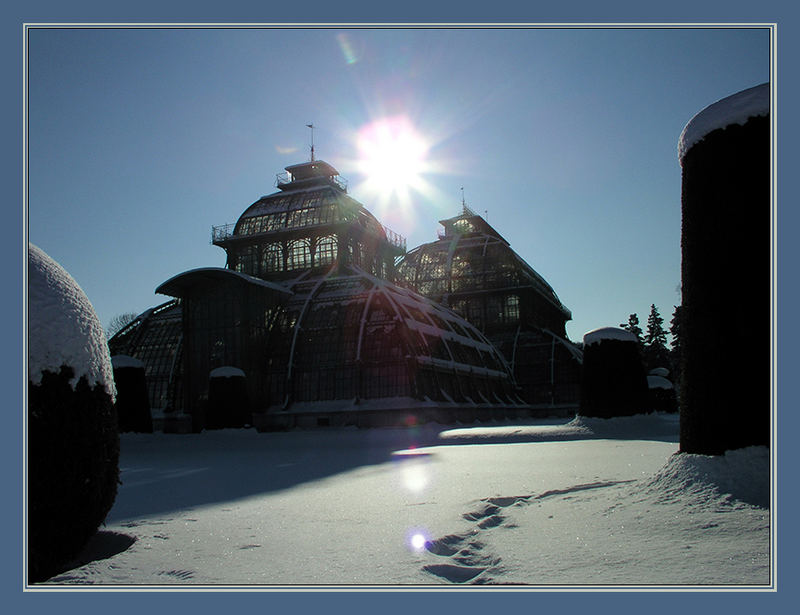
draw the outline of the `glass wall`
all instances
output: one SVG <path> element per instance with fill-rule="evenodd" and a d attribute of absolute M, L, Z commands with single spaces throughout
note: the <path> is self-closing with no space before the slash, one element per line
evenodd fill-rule
<path fill-rule="evenodd" d="M 154 309 L 118 333 L 109 340 L 109 348 L 112 356 L 119 355 L 131 356 L 143 362 L 151 409 L 160 410 L 169 407 L 176 409 L 182 408 L 181 388 L 182 354 L 182 333 L 181 306 L 178 301 L 171 301 Z"/>

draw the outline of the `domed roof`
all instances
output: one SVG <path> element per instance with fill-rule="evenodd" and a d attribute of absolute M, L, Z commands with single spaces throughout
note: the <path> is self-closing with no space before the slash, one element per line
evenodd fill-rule
<path fill-rule="evenodd" d="M 262 197 L 243 212 L 233 230 L 233 237 L 239 237 L 270 233 L 274 234 L 306 227 L 329 225 L 357 223 L 368 232 L 386 240 L 386 232 L 376 218 L 357 201 L 338 188 L 331 185 L 317 185 L 315 186 L 282 191 Z"/>
<path fill-rule="evenodd" d="M 355 223 L 374 236 L 387 240 L 387 234 L 383 226 L 357 201 L 346 194 L 346 182 L 340 178 L 336 169 L 325 161 L 313 160 L 308 162 L 288 166 L 277 178 L 276 185 L 281 191 L 262 197 L 245 210 L 233 228 L 232 237 L 241 237 L 265 234 L 276 234 L 308 227 L 344 225 Z"/>

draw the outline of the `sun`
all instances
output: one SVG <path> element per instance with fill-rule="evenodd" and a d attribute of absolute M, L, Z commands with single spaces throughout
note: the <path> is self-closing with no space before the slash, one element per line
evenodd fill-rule
<path fill-rule="evenodd" d="M 406 116 L 395 116 L 376 120 L 365 126 L 359 131 L 357 138 L 358 160 L 357 164 L 359 172 L 365 177 L 365 188 L 384 197 L 399 196 L 407 196 L 411 189 L 420 190 L 424 185 L 423 175 L 427 169 L 427 157 L 429 146 Z"/>

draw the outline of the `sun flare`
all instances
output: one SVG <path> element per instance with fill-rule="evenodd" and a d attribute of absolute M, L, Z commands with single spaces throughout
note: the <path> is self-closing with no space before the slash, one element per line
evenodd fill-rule
<path fill-rule="evenodd" d="M 388 197 L 393 194 L 406 195 L 410 189 L 419 189 L 423 182 L 422 175 L 426 172 L 428 145 L 405 115 L 375 120 L 360 130 L 357 139 L 357 146 L 359 154 L 358 169 L 366 178 L 367 187 L 372 191 Z"/>

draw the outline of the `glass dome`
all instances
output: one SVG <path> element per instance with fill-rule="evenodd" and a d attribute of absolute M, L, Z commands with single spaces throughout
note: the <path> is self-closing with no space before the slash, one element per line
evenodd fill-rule
<path fill-rule="evenodd" d="M 394 259 L 405 251 L 405 240 L 380 224 L 359 202 L 347 195 L 342 181 L 333 167 L 320 160 L 288 167 L 278 180 L 279 192 L 262 197 L 245 210 L 236 223 L 212 228 L 212 243 L 223 247 L 228 253 L 228 267 L 237 271 L 266 279 L 294 278 L 304 270 L 319 272 L 336 263 L 341 265 L 354 264 L 383 278 L 393 275 Z"/>

